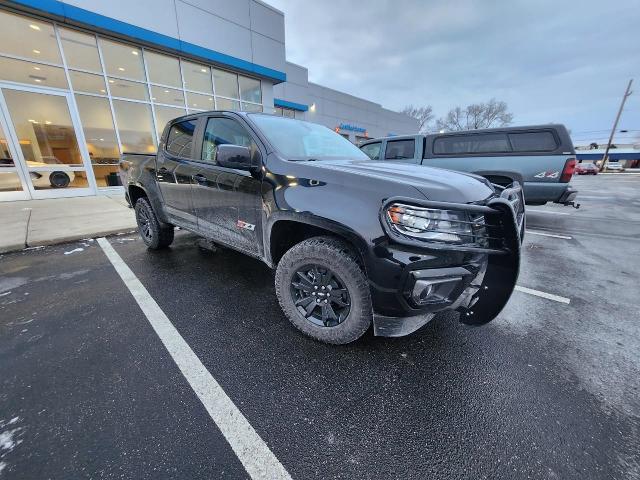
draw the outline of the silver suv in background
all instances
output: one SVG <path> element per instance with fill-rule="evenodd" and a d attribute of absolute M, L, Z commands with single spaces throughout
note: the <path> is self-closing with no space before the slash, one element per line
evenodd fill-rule
<path fill-rule="evenodd" d="M 360 145 L 361 150 L 374 160 L 405 163 L 416 163 L 424 166 L 437 167 L 478 174 L 499 185 L 506 187 L 516 181 L 523 185 L 525 200 L 528 205 L 541 205 L 550 202 L 576 206 L 575 201 L 577 191 L 569 185 L 576 166 L 575 149 L 564 125 L 551 125 L 512 127 L 422 135 L 395 136 L 370 140 Z"/>

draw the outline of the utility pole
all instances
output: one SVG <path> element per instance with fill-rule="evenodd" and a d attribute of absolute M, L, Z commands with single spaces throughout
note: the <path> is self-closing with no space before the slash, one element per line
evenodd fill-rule
<path fill-rule="evenodd" d="M 605 152 L 603 156 L 603 160 L 599 171 L 604 171 L 608 162 L 609 151 L 611 147 L 616 129 L 625 103 L 628 97 L 632 94 L 631 87 L 633 79 L 630 79 L 624 95 L 623 96 L 617 115 L 615 119 Z"/>

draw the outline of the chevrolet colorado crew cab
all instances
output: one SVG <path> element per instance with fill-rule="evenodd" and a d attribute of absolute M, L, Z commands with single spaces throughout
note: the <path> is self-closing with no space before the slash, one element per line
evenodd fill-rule
<path fill-rule="evenodd" d="M 511 296 L 519 271 L 521 238 L 524 231 L 524 203 L 520 185 L 495 186 L 483 177 L 440 169 L 373 161 L 347 140 L 324 126 L 268 114 L 216 111 L 193 114 L 172 120 L 164 129 L 156 155 L 124 154 L 120 162 L 120 173 L 128 201 L 133 206 L 142 239 L 151 250 L 170 246 L 176 225 L 211 241 L 259 259 L 275 270 L 275 291 L 283 311 L 293 325 L 312 338 L 337 345 L 353 342 L 373 326 L 374 335 L 397 336 L 409 334 L 428 322 L 438 311 L 457 310 L 464 324 L 481 325 L 495 318 Z"/>
<path fill-rule="evenodd" d="M 522 184 L 526 205 L 542 205 L 549 202 L 580 207 L 575 202 L 578 191 L 569 184 L 576 167 L 576 155 L 569 133 L 562 124 L 549 124 L 536 126 L 508 127 L 419 135 L 396 136 L 369 140 L 361 144 L 360 148 L 373 159 L 397 163 L 410 163 L 478 174 L 497 184 L 505 186 L 515 181 Z"/>

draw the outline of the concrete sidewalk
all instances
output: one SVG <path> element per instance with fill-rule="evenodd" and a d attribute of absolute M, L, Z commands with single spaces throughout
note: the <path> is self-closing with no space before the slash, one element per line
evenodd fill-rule
<path fill-rule="evenodd" d="M 0 253 L 14 251 L 29 247 L 48 245 L 92 237 L 108 235 L 132 230 L 137 228 L 133 210 L 129 208 L 123 195 L 112 195 L 39 200 L 0 202 Z"/>

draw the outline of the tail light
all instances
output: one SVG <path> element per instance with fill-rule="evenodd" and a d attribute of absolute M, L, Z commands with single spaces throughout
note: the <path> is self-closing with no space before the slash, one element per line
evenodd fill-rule
<path fill-rule="evenodd" d="M 570 181 L 575 171 L 576 167 L 576 163 L 577 163 L 575 158 L 571 158 L 566 161 L 560 178 L 560 182 L 565 182 L 565 183 Z"/>

